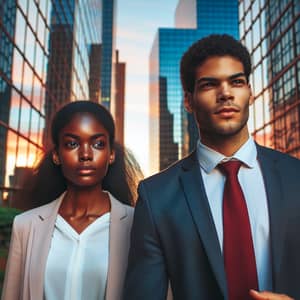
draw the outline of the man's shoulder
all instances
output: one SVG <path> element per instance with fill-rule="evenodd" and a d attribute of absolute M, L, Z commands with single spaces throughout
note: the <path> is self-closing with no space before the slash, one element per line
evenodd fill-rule
<path fill-rule="evenodd" d="M 293 176 L 293 181 L 300 176 L 300 161 L 298 158 L 294 157 L 289 154 L 280 152 L 280 151 L 260 146 L 258 146 L 258 159 L 262 165 L 267 166 L 269 167 L 273 165 L 276 169 L 273 169 L 284 177 L 290 178 L 290 180 Z M 272 163 L 271 164 L 267 163 L 268 164 L 264 163 L 267 161 Z"/>
<path fill-rule="evenodd" d="M 259 145 L 257 145 L 258 151 L 259 154 L 262 159 L 265 157 L 272 159 L 277 162 L 281 162 L 297 166 L 298 167 L 300 167 L 300 160 L 297 158 L 286 153 L 281 152 L 277 150 Z"/>
<path fill-rule="evenodd" d="M 165 169 L 153 175 L 148 177 L 141 182 L 142 183 L 148 185 L 157 184 L 162 185 L 160 184 L 165 184 L 178 178 L 182 172 L 191 166 L 191 164 L 197 163 L 196 159 L 196 155 L 194 151 L 187 156 L 175 162 Z"/>

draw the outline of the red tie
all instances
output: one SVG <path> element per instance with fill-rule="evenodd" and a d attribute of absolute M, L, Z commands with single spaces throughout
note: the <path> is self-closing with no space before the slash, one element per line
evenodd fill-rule
<path fill-rule="evenodd" d="M 238 180 L 237 174 L 242 163 L 239 161 L 229 161 L 219 165 L 219 168 L 226 177 L 223 199 L 223 230 L 224 234 L 223 249 L 225 269 L 227 281 L 229 300 L 250 300 L 249 291 L 251 289 L 258 289 L 258 283 L 255 258 L 254 250 L 249 219 L 247 207 L 241 187 Z"/>

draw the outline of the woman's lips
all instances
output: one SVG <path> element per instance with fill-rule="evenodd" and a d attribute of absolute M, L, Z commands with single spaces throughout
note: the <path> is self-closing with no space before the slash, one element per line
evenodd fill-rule
<path fill-rule="evenodd" d="M 95 172 L 95 168 L 91 167 L 80 167 L 77 169 L 79 174 L 82 175 L 89 175 Z"/>

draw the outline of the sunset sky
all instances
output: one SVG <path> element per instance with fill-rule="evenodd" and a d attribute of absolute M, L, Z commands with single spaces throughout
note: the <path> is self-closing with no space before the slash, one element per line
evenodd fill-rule
<path fill-rule="evenodd" d="M 133 0 L 117 0 L 117 48 L 120 52 L 120 60 L 126 63 L 126 92 L 125 139 L 125 143 L 128 148 L 132 150 L 141 165 L 145 175 L 150 175 L 148 170 L 149 142 L 149 125 L 148 112 L 149 106 L 148 102 L 149 98 L 149 75 L 148 77 L 150 51 L 156 34 L 159 27 L 174 27 L 174 16 L 178 0 L 153 0 L 149 1 Z"/>

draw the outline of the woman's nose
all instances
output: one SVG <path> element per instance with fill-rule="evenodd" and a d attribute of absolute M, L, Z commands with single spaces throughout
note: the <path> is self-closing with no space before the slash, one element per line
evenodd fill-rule
<path fill-rule="evenodd" d="M 79 154 L 79 160 L 82 161 L 92 160 L 93 158 L 93 152 L 89 145 L 85 144 L 81 146 Z"/>

